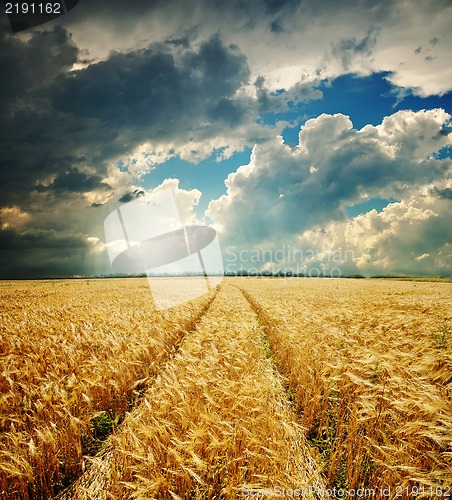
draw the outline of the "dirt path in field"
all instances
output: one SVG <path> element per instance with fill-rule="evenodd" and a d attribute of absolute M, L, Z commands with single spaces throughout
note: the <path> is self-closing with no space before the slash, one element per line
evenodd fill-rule
<path fill-rule="evenodd" d="M 83 490 L 87 488 L 101 491 L 108 483 L 108 472 L 111 461 L 111 453 L 112 447 L 111 440 L 111 436 L 107 436 L 100 447 L 100 451 L 94 456 L 89 457 L 89 461 L 82 476 L 76 479 L 67 487 L 54 498 L 57 500 L 66 500 L 74 498 L 77 490 Z M 160 367 L 160 371 L 164 370 L 166 365 L 171 361 L 178 352 L 182 343 L 186 337 L 196 330 L 197 326 L 205 314 L 207 314 L 220 288 L 216 288 L 212 292 L 210 299 L 197 316 L 195 316 L 187 326 L 187 328 L 180 336 L 177 340 L 159 361 Z M 132 414 L 138 412 L 142 398 L 136 401 L 136 406 L 130 410 Z M 152 385 L 152 382 L 147 381 L 147 385 Z"/>
<path fill-rule="evenodd" d="M 128 415 L 121 427 L 89 469 L 60 499 L 86 499 L 127 497 L 133 494 L 135 498 L 236 498 L 244 495 L 274 493 L 300 488 L 304 498 L 316 498 L 311 490 L 322 491 L 322 484 L 317 467 L 286 397 L 284 385 L 269 356 L 267 339 L 256 314 L 241 290 L 224 283 L 206 313 L 201 317 L 196 326 L 182 341 L 177 352 L 167 362 L 144 396 L 141 405 Z"/>
<path fill-rule="evenodd" d="M 236 280 L 232 283 L 240 289 L 259 318 L 260 324 L 268 336 L 269 350 L 278 369 L 284 376 L 301 424 L 320 455 L 329 492 L 335 487 L 350 491 L 364 487 L 377 496 L 385 488 L 393 494 L 409 483 L 413 491 L 444 491 L 442 486 L 451 484 L 451 463 L 449 451 L 451 442 L 450 349 L 445 340 L 450 316 L 450 301 L 446 289 L 438 290 L 436 284 L 431 287 L 373 281 L 363 282 L 347 280 L 325 281 L 271 280 L 266 288 L 256 280 Z"/>

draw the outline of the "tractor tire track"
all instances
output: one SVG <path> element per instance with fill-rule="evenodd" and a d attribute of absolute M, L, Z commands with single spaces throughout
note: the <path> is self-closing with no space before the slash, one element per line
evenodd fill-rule
<path fill-rule="evenodd" d="M 95 459 L 90 469 L 61 499 L 97 499 L 126 498 L 131 490 L 135 498 L 234 498 L 252 493 L 263 495 L 274 485 L 291 488 L 301 484 L 320 492 L 323 486 L 316 463 L 310 453 L 290 406 L 285 399 L 282 378 L 275 369 L 266 349 L 265 332 L 258 316 L 243 292 L 237 286 L 225 285 L 195 327 L 193 333 L 180 344 L 177 355 L 171 357 L 147 391 L 142 404 L 130 414 L 114 439 L 109 442 L 104 452 Z M 317 498 L 310 488 L 306 498 Z"/>
<path fill-rule="evenodd" d="M 112 433 L 102 441 L 96 454 L 86 456 L 89 461 L 82 475 L 72 481 L 70 485 L 56 495 L 54 500 L 67 500 L 80 497 L 74 496 L 79 491 L 90 491 L 90 496 L 84 496 L 83 498 L 97 498 L 97 496 L 91 496 L 93 489 L 92 485 L 96 486 L 94 490 L 101 491 L 105 489 L 109 482 L 108 473 L 111 462 L 111 456 L 112 448 L 111 439 Z M 196 330 L 203 317 L 207 314 L 219 291 L 221 284 L 212 291 L 209 299 L 199 312 L 185 326 L 176 333 L 176 341 L 165 349 L 165 351 L 158 361 L 158 366 L 154 367 L 152 374 L 151 380 L 148 379 L 144 387 L 141 381 L 137 381 L 137 386 L 141 387 L 140 392 L 140 397 L 135 400 L 133 407 L 129 410 L 128 414 L 135 414 L 140 411 L 140 407 L 143 397 L 147 390 L 151 387 L 159 373 L 169 364 L 179 351 L 181 346 L 188 336 Z M 121 425 L 115 429 L 115 432 L 120 431 Z M 98 498 L 108 498 L 102 496 Z"/>

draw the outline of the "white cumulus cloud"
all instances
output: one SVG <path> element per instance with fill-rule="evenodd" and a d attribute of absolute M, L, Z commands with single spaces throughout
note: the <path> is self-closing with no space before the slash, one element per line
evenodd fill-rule
<path fill-rule="evenodd" d="M 315 247 L 319 254 L 347 247 L 354 250 L 356 261 L 350 265 L 366 271 L 390 268 L 396 264 L 406 270 L 415 262 L 425 267 L 444 258 L 446 250 L 439 251 L 452 236 L 446 220 L 451 215 L 448 184 L 452 171 L 451 159 L 438 159 L 434 154 L 452 142 L 452 136 L 446 128 L 451 117 L 440 108 L 426 111 L 400 111 L 385 118 L 379 126 L 368 125 L 360 130 L 354 129 L 350 118 L 341 114 L 323 115 L 307 121 L 300 130 L 298 146 L 291 148 L 284 143 L 281 137 L 254 147 L 249 164 L 242 166 L 226 179 L 227 193 L 210 203 L 207 214 L 220 232 L 225 245 L 234 245 L 240 248 L 276 248 L 283 244 Z M 348 222 L 345 207 L 368 197 L 394 198 L 402 201 L 388 205 L 380 214 L 374 210 Z M 428 253 L 429 257 L 418 258 Z"/>

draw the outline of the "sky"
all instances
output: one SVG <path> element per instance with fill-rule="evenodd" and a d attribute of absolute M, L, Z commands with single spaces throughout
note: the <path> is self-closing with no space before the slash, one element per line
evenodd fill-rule
<path fill-rule="evenodd" d="M 4 13 L 0 22 L 0 57 L 2 72 L 0 83 L 0 278 L 35 278 L 108 274 L 112 271 L 106 248 L 104 220 L 111 211 L 156 189 L 171 188 L 184 224 L 210 225 L 218 232 L 225 270 L 290 270 L 308 275 L 391 275 L 452 276 L 452 65 L 451 0 L 346 0 L 339 2 L 331 0 L 168 0 L 162 1 L 82 0 L 63 16 L 14 34 Z"/>

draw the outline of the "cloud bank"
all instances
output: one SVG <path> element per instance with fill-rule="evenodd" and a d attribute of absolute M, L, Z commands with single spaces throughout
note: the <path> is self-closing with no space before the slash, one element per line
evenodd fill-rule
<path fill-rule="evenodd" d="M 447 127 L 451 117 L 441 109 L 418 111 L 400 111 L 387 117 L 377 126 L 368 125 L 359 130 L 354 129 L 350 119 L 342 114 L 324 115 L 307 121 L 300 131 L 298 145 L 292 148 L 283 143 L 282 138 L 254 147 L 250 163 L 241 167 L 226 180 L 227 194 L 210 203 L 207 214 L 221 233 L 224 245 L 239 248 L 264 248 L 275 251 L 283 245 L 305 251 L 312 250 L 320 262 L 337 249 L 352 250 L 355 261 L 342 264 L 344 272 L 385 273 L 407 272 L 414 269 L 424 273 L 440 269 L 450 273 L 450 244 L 452 233 L 449 223 L 452 209 L 448 195 L 451 183 L 452 163 L 450 159 L 439 159 L 436 153 L 452 143 L 452 134 Z M 365 199 L 378 197 L 402 200 L 388 205 L 380 214 L 374 210 L 349 221 L 345 208 Z"/>
<path fill-rule="evenodd" d="M 445 222 L 450 215 L 450 151 L 449 109 L 404 110 L 386 117 L 381 123 L 356 130 L 346 114 L 321 115 L 307 121 L 303 106 L 310 101 L 322 102 L 322 90 L 339 76 L 385 74 L 397 98 L 440 96 L 452 89 L 450 20 L 452 5 L 448 0 L 435 0 L 425 5 L 414 0 L 396 1 L 265 0 L 134 2 L 95 0 L 80 4 L 63 17 L 28 32 L 12 35 L 6 25 L 0 25 L 0 60 L 4 76 L 0 82 L 0 124 L 2 139 L 0 154 L 0 277 L 86 274 L 109 271 L 103 245 L 102 221 L 109 211 L 151 189 L 171 184 L 178 194 L 188 221 L 194 217 L 202 192 L 173 178 L 143 186 L 143 177 L 177 158 L 196 164 L 215 154 L 220 168 L 236 152 L 254 148 L 249 164 L 228 170 L 226 195 L 211 201 L 207 215 L 222 233 L 225 244 L 244 248 L 273 248 L 282 242 L 316 250 L 319 261 L 334 248 L 352 248 L 357 256 L 351 268 L 373 273 L 396 269 L 436 273 L 450 266 L 450 230 Z M 375 197 L 398 200 L 379 213 L 372 211 L 348 221 L 345 207 Z M 304 122 L 296 147 L 289 147 L 278 135 L 294 123 Z"/>

